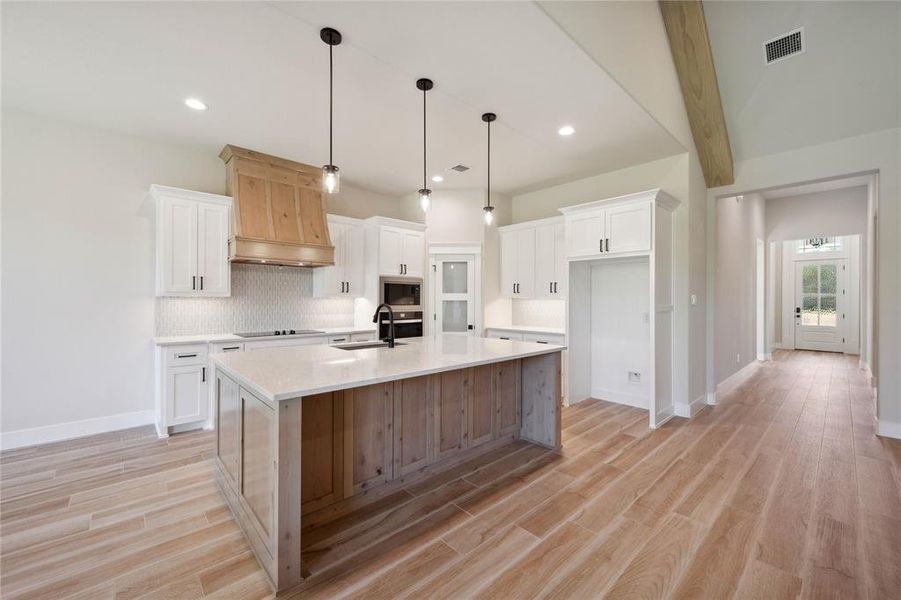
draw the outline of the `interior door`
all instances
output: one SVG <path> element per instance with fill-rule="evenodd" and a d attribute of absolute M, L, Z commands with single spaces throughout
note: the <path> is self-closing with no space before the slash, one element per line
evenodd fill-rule
<path fill-rule="evenodd" d="M 471 335 L 476 334 L 475 311 L 475 258 L 470 257 L 449 257 L 436 259 L 436 319 L 436 332 L 441 333 Z"/>
<path fill-rule="evenodd" d="M 229 207 L 222 205 L 199 203 L 198 208 L 198 259 L 200 281 L 198 283 L 199 290 L 205 295 L 228 295 L 230 288 L 230 267 L 228 259 L 229 215 Z"/>
<path fill-rule="evenodd" d="M 845 274 L 846 270 L 846 259 L 827 259 L 826 260 L 800 261 L 796 263 L 795 284 L 795 347 L 799 349 L 840 352 L 843 350 L 844 321 L 846 292 Z"/>

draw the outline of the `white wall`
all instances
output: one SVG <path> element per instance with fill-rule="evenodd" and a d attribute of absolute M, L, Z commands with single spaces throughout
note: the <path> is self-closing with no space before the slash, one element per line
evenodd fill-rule
<path fill-rule="evenodd" d="M 492 193 L 492 204 L 495 208 L 493 225 L 486 227 L 484 223 L 485 189 L 480 189 L 458 190 L 433 190 L 431 208 L 425 216 L 427 244 L 456 243 L 466 242 L 482 246 L 482 290 L 483 324 L 501 325 L 509 324 L 510 314 L 510 299 L 500 298 L 499 283 L 500 255 L 498 227 L 509 224 L 512 218 L 512 204 L 509 196 Z M 426 331 L 430 332 L 431 320 L 426 323 Z M 426 273 L 425 282 L 429 283 L 431 273 Z M 410 199 L 417 201 L 417 195 L 412 195 Z M 430 291 L 430 285 L 425 285 L 426 289 Z M 427 299 L 422 300 L 427 307 Z"/>
<path fill-rule="evenodd" d="M 2 374 L 0 431 L 6 432 L 83 420 L 153 410 L 154 260 L 154 212 L 145 197 L 150 184 L 156 183 L 215 193 L 224 193 L 225 169 L 216 149 L 186 147 L 89 128 L 12 111 L 2 111 L 2 300 Z M 402 202 L 344 184 L 341 198 L 328 202 L 328 208 L 339 214 L 416 217 Z"/>
<path fill-rule="evenodd" d="M 794 240 L 823 235 L 828 236 L 858 234 L 865 235 L 867 228 L 867 186 L 856 187 L 766 200 L 766 235 L 768 240 L 775 241 Z"/>
<path fill-rule="evenodd" d="M 717 385 L 756 359 L 756 239 L 764 239 L 765 215 L 765 200 L 758 194 L 749 194 L 742 197 L 731 197 L 718 200 L 716 204 L 717 218 L 717 248 L 716 261 L 717 273 L 715 299 L 715 355 L 714 359 L 715 379 Z"/>
<path fill-rule="evenodd" d="M 878 172 L 877 286 L 877 326 L 874 351 L 875 373 L 878 379 L 878 416 L 881 430 L 901 432 L 901 317 L 901 263 L 898 259 L 900 249 L 898 239 L 901 234 L 901 151 L 901 127 L 747 160 L 736 164 L 736 182 L 732 185 L 708 190 L 708 214 L 715 217 L 717 198 L 753 191 L 874 171 Z M 714 245 L 709 251 L 715 253 L 719 249 Z M 708 353 L 715 349 L 709 344 Z"/>

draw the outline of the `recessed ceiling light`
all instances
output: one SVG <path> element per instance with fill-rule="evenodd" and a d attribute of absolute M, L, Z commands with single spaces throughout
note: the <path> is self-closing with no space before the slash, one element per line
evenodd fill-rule
<path fill-rule="evenodd" d="M 439 175 L 435 175 L 432 177 L 432 181 L 438 183 L 443 182 L 444 179 L 443 176 Z"/>
<path fill-rule="evenodd" d="M 568 136 L 572 135 L 575 131 L 574 127 L 573 127 L 569 125 L 564 125 L 566 126 L 562 126 L 558 131 L 558 134 L 562 136 Z"/>
<path fill-rule="evenodd" d="M 200 100 L 196 98 L 188 98 L 184 100 L 185 105 L 190 108 L 199 111 L 204 111 L 208 109 L 207 104 Z"/>

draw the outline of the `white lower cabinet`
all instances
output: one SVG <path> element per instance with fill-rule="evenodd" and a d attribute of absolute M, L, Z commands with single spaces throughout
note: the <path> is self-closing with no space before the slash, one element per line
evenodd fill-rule
<path fill-rule="evenodd" d="M 245 351 L 250 351 L 278 347 L 283 347 L 305 345 L 315 345 L 327 343 L 327 337 L 303 337 L 299 338 L 295 338 L 268 340 L 263 341 L 249 342 L 244 343 Z"/>
<path fill-rule="evenodd" d="M 168 368 L 166 376 L 167 382 L 168 416 L 166 425 L 171 426 L 206 420 L 208 416 L 207 366 L 203 365 L 188 365 Z"/>
<path fill-rule="evenodd" d="M 514 332 L 501 330 L 495 330 L 488 328 L 490 329 L 486 329 L 485 337 L 509 340 L 523 340 L 523 334 L 518 332 Z"/>

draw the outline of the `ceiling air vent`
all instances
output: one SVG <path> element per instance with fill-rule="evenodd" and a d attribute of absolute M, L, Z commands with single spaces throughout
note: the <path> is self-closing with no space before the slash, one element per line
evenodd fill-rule
<path fill-rule="evenodd" d="M 458 164 L 457 165 L 450 167 L 449 170 L 461 173 L 468 171 L 471 168 L 464 165 Z"/>
<path fill-rule="evenodd" d="M 763 45 L 765 63 L 770 64 L 804 52 L 805 48 L 804 31 L 803 27 L 765 42 Z"/>

